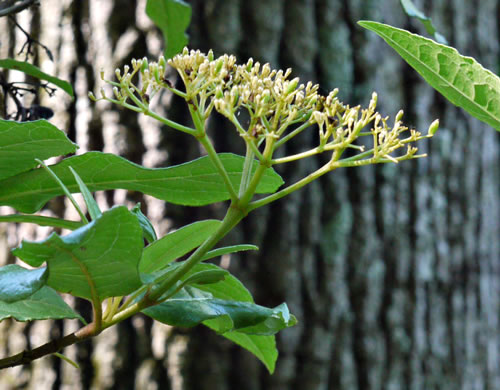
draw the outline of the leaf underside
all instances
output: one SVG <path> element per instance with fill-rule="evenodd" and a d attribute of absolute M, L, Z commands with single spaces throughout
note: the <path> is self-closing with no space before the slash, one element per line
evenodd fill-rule
<path fill-rule="evenodd" d="M 11 303 L 0 301 L 0 321 L 8 318 L 12 318 L 18 321 L 45 320 L 46 319 L 62 319 L 66 318 L 75 319 L 79 319 L 84 322 L 83 318 L 73 311 L 55 291 L 51 287 L 44 286 L 39 290 L 28 298 Z"/>
<path fill-rule="evenodd" d="M 183 1 L 177 0 L 148 0 L 146 6 L 146 14 L 158 27 L 162 31 L 166 46 L 165 51 L 165 58 L 170 58 L 180 52 L 189 41 L 185 32 L 191 20 L 191 7 Z"/>

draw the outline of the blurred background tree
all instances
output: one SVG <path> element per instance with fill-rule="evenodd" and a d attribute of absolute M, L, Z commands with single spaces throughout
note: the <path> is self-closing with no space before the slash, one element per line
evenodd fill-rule
<path fill-rule="evenodd" d="M 192 21 L 189 31 L 191 48 L 236 55 L 241 63 L 249 57 L 277 68 L 292 67 L 296 76 L 319 83 L 324 93 L 338 86 L 342 100 L 352 105 L 367 104 L 373 90 L 378 91 L 380 112 L 393 116 L 403 107 L 407 122 L 424 131 L 435 117 L 442 119 L 438 136 L 421 148 L 430 157 L 401 164 L 341 170 L 330 174 L 303 190 L 252 215 L 226 240 L 253 243 L 260 247 L 260 252 L 223 258 L 223 262 L 251 288 L 258 303 L 272 307 L 286 300 L 300 324 L 278 335 L 280 355 L 274 376 L 270 376 L 255 358 L 206 329 L 171 330 L 142 316 L 123 323 L 94 340 L 72 347 L 66 352 L 81 364 L 79 371 L 55 358 L 46 358 L 30 366 L 2 371 L 0 388 L 103 389 L 269 390 L 384 389 L 445 389 L 500 388 L 500 134 L 445 101 L 419 78 L 381 39 L 355 25 L 358 20 L 371 19 L 425 34 L 422 26 L 404 15 L 398 0 L 192 0 Z M 53 52 L 56 62 L 49 61 L 40 47 L 33 60 L 44 69 L 74 84 L 77 98 L 70 102 L 60 93 L 54 98 L 40 97 L 44 105 L 55 110 L 53 121 L 86 150 L 112 151 L 149 167 L 183 162 L 201 153 L 190 139 L 114 106 L 89 103 L 86 92 L 100 89 L 98 74 L 102 67 L 109 76 L 132 58 L 157 57 L 162 50 L 160 33 L 144 14 L 145 0 L 67 1 L 43 0 L 39 8 L 31 8 L 14 16 L 18 22 Z M 461 0 L 425 1 L 414 2 L 428 14 L 449 43 L 494 71 L 499 69 L 499 1 L 470 2 Z M 121 191 L 98 194 L 102 205 L 140 200 L 161 233 L 204 216 L 218 217 L 217 207 L 199 210 L 176 207 Z M 71 321 L 48 322 L 34 326 L 5 321 L 0 324 L 0 352 L 2 356 L 75 328 Z M 0 18 L 0 58 L 14 57 L 26 39 L 8 18 Z M 211 119 L 212 134 L 220 150 L 242 152 L 242 144 L 219 116 Z M 2 227 L 2 263 L 15 261 L 7 251 L 21 235 L 42 236 L 47 231 L 33 231 L 27 226 Z M 287 181 L 293 181 L 322 162 L 311 158 L 280 172 Z M 166 94 L 159 102 L 172 118 L 187 117 L 183 106 Z M 298 151 L 314 141 L 307 132 L 288 147 Z M 51 202 L 45 213 L 68 213 L 61 202 Z M 89 310 L 85 302 L 75 302 L 80 311 Z"/>

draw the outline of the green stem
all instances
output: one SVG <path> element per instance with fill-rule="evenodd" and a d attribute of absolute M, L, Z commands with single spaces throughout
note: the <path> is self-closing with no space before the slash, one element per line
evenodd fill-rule
<path fill-rule="evenodd" d="M 321 167 L 321 168 L 295 183 L 271 195 L 253 202 L 249 203 L 248 208 L 248 212 L 272 202 L 276 200 L 280 199 L 301 188 L 325 174 L 329 172 L 334 169 L 331 162 L 328 163 Z"/>
<path fill-rule="evenodd" d="M 35 159 L 35 161 L 41 165 L 54 179 L 59 185 L 62 189 L 65 194 L 70 200 L 73 205 L 80 216 L 80 217 L 85 224 L 88 224 L 89 222 L 77 203 L 73 197 L 68 189 L 55 173 L 42 161 L 39 159 Z"/>
<path fill-rule="evenodd" d="M 158 288 L 145 297 L 148 301 L 153 302 L 157 300 L 191 269 L 202 260 L 203 256 L 211 249 L 229 232 L 237 225 L 246 214 L 247 213 L 236 208 L 231 205 L 228 210 L 221 224 L 215 232 L 200 246 L 196 250 L 184 263 L 173 272 L 169 276 L 166 280 L 162 282 Z"/>
<path fill-rule="evenodd" d="M 230 231 L 239 223 L 246 213 L 239 210 L 231 205 L 222 223 L 213 235 L 208 238 L 184 263 L 165 279 L 157 289 L 148 294 L 141 300 L 123 310 L 119 311 L 111 320 L 104 321 L 101 329 L 105 329 L 128 318 L 146 308 L 156 304 L 158 299 L 167 291 L 183 276 L 198 263 L 202 261 L 205 254 L 212 248 Z"/>
<path fill-rule="evenodd" d="M 256 170 L 244 194 L 240 198 L 238 203 L 238 207 L 248 213 L 250 211 L 247 207 L 254 194 L 259 183 L 267 168 L 271 166 L 271 162 L 272 156 L 274 149 L 274 145 L 276 141 L 273 134 L 269 134 L 266 138 L 266 145 L 263 152 L 263 159 L 260 164 Z"/>
<path fill-rule="evenodd" d="M 253 151 L 249 145 L 250 140 L 246 144 L 246 154 L 243 169 L 240 185 L 239 191 L 238 198 L 241 198 L 247 189 L 250 182 L 251 175 L 252 171 L 252 164 L 254 159 L 254 155 Z"/>
<path fill-rule="evenodd" d="M 202 144 L 210 159 L 215 166 L 219 174 L 220 174 L 229 193 L 231 201 L 235 202 L 238 198 L 236 191 L 223 164 L 218 155 L 212 143 L 206 134 L 204 126 L 204 120 L 202 116 L 203 114 L 193 108 L 191 104 L 188 104 L 190 112 L 192 118 L 196 128 L 196 133 L 192 135 L 194 135 L 201 144 Z"/>
<path fill-rule="evenodd" d="M 73 221 L 50 217 L 34 215 L 14 214 L 9 215 L 0 215 L 0 222 L 28 223 L 32 223 L 37 224 L 41 226 L 48 226 L 66 229 L 70 230 L 74 230 L 84 226 L 84 223 L 77 221 Z"/>
<path fill-rule="evenodd" d="M 152 111 L 148 108 L 147 108 L 143 111 L 145 115 L 149 116 L 170 127 L 180 131 L 191 135 L 195 135 L 196 134 L 196 130 L 190 127 L 185 126 L 162 116 Z"/>
<path fill-rule="evenodd" d="M 147 290 L 149 286 L 147 285 L 143 285 L 133 293 L 133 294 L 128 297 L 127 298 L 120 308 L 117 310 L 117 314 L 118 313 L 124 310 L 128 307 L 129 307 L 132 302 L 140 295 Z"/>
<path fill-rule="evenodd" d="M 297 135 L 304 130 L 311 126 L 310 122 L 306 122 L 288 134 L 284 137 L 283 137 L 278 141 L 277 141 L 275 145 L 275 149 L 279 148 L 281 146 L 289 140 Z"/>
<path fill-rule="evenodd" d="M 168 119 L 150 110 L 148 106 L 146 105 L 139 99 L 135 95 L 133 91 L 131 91 L 129 87 L 123 84 L 122 87 L 127 93 L 127 95 L 134 103 L 144 114 L 153 118 L 168 126 L 180 131 L 193 135 L 196 134 L 196 130 L 178 123 Z M 123 105 L 125 103 L 118 103 Z"/>

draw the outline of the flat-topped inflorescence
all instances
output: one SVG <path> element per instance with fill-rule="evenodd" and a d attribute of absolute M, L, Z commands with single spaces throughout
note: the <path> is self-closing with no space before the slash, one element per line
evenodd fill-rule
<path fill-rule="evenodd" d="M 215 59 L 212 50 L 208 54 L 185 48 L 182 53 L 167 61 L 162 57 L 156 62 L 150 62 L 146 59 L 132 61 L 131 68 L 127 66 L 121 72 L 118 68 L 115 73 L 118 82 L 104 80 L 113 87 L 114 97 L 107 97 L 103 90 L 101 98 L 157 118 L 172 127 L 189 133 L 188 128 L 161 117 L 150 109 L 150 101 L 158 92 L 167 89 L 185 99 L 189 107 L 197 129 L 192 129 L 192 134 L 198 137 L 205 131 L 205 123 L 214 109 L 228 119 L 254 152 L 255 156 L 269 165 L 292 161 L 327 151 L 332 152 L 332 165 L 336 161 L 339 166 L 365 165 L 373 163 L 393 162 L 425 156 L 416 154 L 417 148 L 411 144 L 422 139 L 432 137 L 438 126 L 438 121 L 432 123 L 426 136 L 415 130 L 410 130 L 401 122 L 403 111 L 399 112 L 391 128 L 387 119 L 376 111 L 377 94 L 373 93 L 368 108 L 351 107 L 342 103 L 337 97 L 337 88 L 325 96 L 318 93 L 319 86 L 310 82 L 302 84 L 298 77 L 291 78 L 292 70 L 275 70 L 268 64 L 261 64 L 250 59 L 244 64 L 237 64 L 235 56 L 225 54 Z M 307 128 L 316 126 L 318 133 L 318 146 L 308 151 L 296 155 L 273 159 L 262 155 L 263 143 L 272 140 L 272 152 Z M 183 89 L 176 89 L 167 76 L 167 65 L 176 69 L 184 85 Z M 348 148 L 360 151 L 356 156 L 341 160 L 342 152 Z M 238 119 L 240 110 L 246 110 L 249 117 L 248 125 L 243 126 Z M 406 153 L 394 154 L 397 150 L 407 145 Z M 369 141 L 360 143 L 357 139 L 369 136 Z M 138 84 L 133 80 L 140 75 Z"/>

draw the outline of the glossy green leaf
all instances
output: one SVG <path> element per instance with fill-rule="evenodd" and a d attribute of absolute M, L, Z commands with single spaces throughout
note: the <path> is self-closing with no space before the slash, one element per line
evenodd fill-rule
<path fill-rule="evenodd" d="M 173 297 L 158 305 L 142 310 L 145 314 L 165 324 L 182 327 L 192 327 L 210 319 L 210 326 L 219 333 L 237 330 L 241 333 L 261 335 L 271 335 L 287 327 L 295 325 L 296 321 L 294 317 L 290 315 L 285 303 L 273 309 L 261 306 L 248 302 L 242 302 L 214 298 L 211 294 L 188 285 Z"/>
<path fill-rule="evenodd" d="M 46 268 L 34 269 L 30 270 L 15 264 L 11 264 L 0 268 L 0 301 L 9 303 L 25 299 L 33 294 L 45 285 L 48 275 Z"/>
<path fill-rule="evenodd" d="M 165 42 L 165 57 L 170 58 L 182 51 L 188 42 L 188 38 L 185 32 L 191 20 L 191 9 L 190 5 L 180 0 L 148 0 L 146 6 L 146 13 L 151 20 L 159 27 L 163 34 Z"/>
<path fill-rule="evenodd" d="M 101 300 L 108 297 L 127 295 L 139 287 L 141 283 L 138 272 L 138 265 L 142 252 L 143 247 L 142 230 L 136 217 L 125 206 L 119 206 L 105 212 L 97 219 L 65 236 L 60 236 L 54 233 L 44 240 L 39 242 L 24 241 L 13 253 L 31 266 L 38 267 L 46 261 L 49 274 L 47 284 L 60 292 L 69 293 L 76 296 L 88 299 L 92 298 L 92 284 L 97 295 Z"/>
<path fill-rule="evenodd" d="M 119 156 L 97 152 L 89 152 L 82 155 L 71 157 L 50 167 L 71 192 L 79 192 L 79 188 L 68 166 L 73 166 L 90 191 L 117 189 L 125 189 L 141 192 L 169 202 L 182 205 L 199 206 L 227 200 L 229 196 L 222 179 L 208 157 L 203 157 L 187 163 L 172 167 L 151 169 L 134 164 Z M 47 201 L 64 193 L 44 169 L 35 169 L 0 181 L 0 205 L 8 205 L 22 212 L 31 213 L 38 211 Z M 243 157 L 228 153 L 219 155 L 234 187 L 238 190 L 244 161 Z M 265 173 L 257 188 L 257 193 L 274 193 L 283 183 L 283 179 L 270 167 Z M 259 162 L 255 161 L 252 169 L 257 168 Z"/>
<path fill-rule="evenodd" d="M 253 354 L 266 366 L 271 374 L 274 370 L 276 361 L 278 356 L 278 352 L 276 347 L 275 336 L 263 336 L 240 333 L 236 331 L 222 333 L 221 336 L 233 341 Z M 196 286 L 198 289 L 209 293 L 215 298 L 226 300 L 233 300 L 253 303 L 253 299 L 250 293 L 242 283 L 235 277 L 229 273 L 225 275 L 224 280 L 216 283 Z M 221 268 L 212 264 L 200 263 L 191 269 L 181 280 L 185 280 L 195 273 L 208 270 L 216 270 Z M 218 325 L 209 323 L 211 322 L 206 320 L 203 324 L 217 331 Z M 171 273 L 183 263 L 172 263 L 169 268 Z M 163 274 L 168 273 L 164 269 Z"/>
<path fill-rule="evenodd" d="M 258 247 L 254 245 L 248 244 L 239 244 L 241 245 L 236 245 L 218 248 L 214 250 L 207 252 L 204 257 L 203 255 L 202 261 L 203 261 L 228 254 L 251 250 L 258 250 Z"/>
<path fill-rule="evenodd" d="M 68 94 L 74 99 L 74 93 L 71 84 L 66 81 L 60 79 L 43 72 L 37 67 L 27 62 L 18 61 L 10 58 L 0 59 L 0 68 L 15 70 L 20 71 L 24 73 L 34 77 L 40 80 L 44 80 L 60 88 Z"/>
<path fill-rule="evenodd" d="M 408 16 L 416 18 L 420 20 L 424 26 L 428 34 L 429 34 L 439 43 L 444 44 L 448 44 L 446 38 L 437 31 L 432 22 L 431 18 L 427 16 L 414 5 L 413 1 L 409 0 L 399 0 L 405 12 Z"/>
<path fill-rule="evenodd" d="M 234 276 L 229 273 L 225 276 L 224 280 L 217 283 L 197 286 L 197 288 L 213 295 L 214 298 L 226 300 L 231 300 L 254 303 L 252 295 L 244 285 Z M 184 280 L 194 274 L 202 271 L 222 269 L 222 268 L 213 264 L 203 263 L 199 263 L 190 270 L 181 280 Z M 179 263 L 175 263 L 176 266 Z"/>
<path fill-rule="evenodd" d="M 0 119 L 0 180 L 23 172 L 28 171 L 36 166 L 35 157 L 43 160 L 52 157 L 76 152 L 77 146 L 68 139 L 64 133 L 45 120 L 41 120 L 29 122 L 19 122 L 4 120 Z"/>
<path fill-rule="evenodd" d="M 472 58 L 460 55 L 457 50 L 451 47 L 439 44 L 431 40 L 412 33 L 383 24 L 369 21 L 360 21 L 360 25 L 378 34 L 432 86 L 452 103 L 464 109 L 473 116 L 500 131 L 500 78 L 490 71 L 484 68 Z"/>
<path fill-rule="evenodd" d="M 73 168 L 70 166 L 69 168 L 73 175 L 79 187 L 81 193 L 84 199 L 87 209 L 92 220 L 96 219 L 102 215 L 102 213 L 97 203 L 85 184 Z"/>
<path fill-rule="evenodd" d="M 63 299 L 51 288 L 44 286 L 28 298 L 11 303 L 0 301 L 0 321 L 8 318 L 12 318 L 18 321 L 25 321 L 51 319 L 62 319 L 66 318 L 75 319 L 79 319 L 84 322 L 83 318 L 73 311 L 73 309 L 65 303 Z"/>
<path fill-rule="evenodd" d="M 218 228 L 221 223 L 219 220 L 203 220 L 187 225 L 175 231 L 168 234 L 162 238 L 156 241 L 144 249 L 142 258 L 139 265 L 139 269 L 141 273 L 148 274 L 152 273 L 162 268 L 200 245 Z"/>

